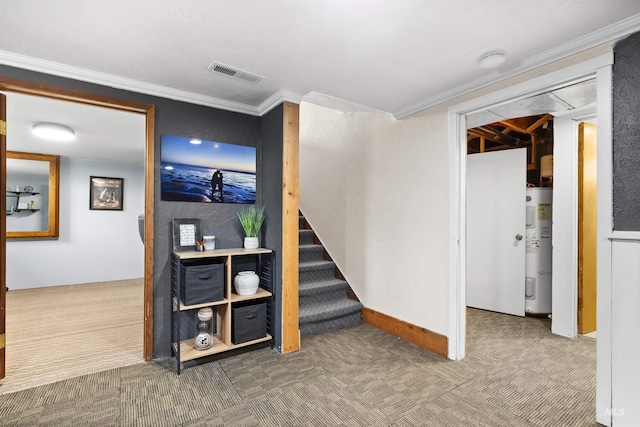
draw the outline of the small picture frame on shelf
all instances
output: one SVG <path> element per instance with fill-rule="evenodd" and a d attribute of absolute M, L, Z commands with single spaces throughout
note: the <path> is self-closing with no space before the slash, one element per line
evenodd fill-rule
<path fill-rule="evenodd" d="M 173 248 L 174 252 L 191 251 L 197 250 L 198 242 L 202 239 L 201 222 L 199 218 L 173 218 Z"/>
<path fill-rule="evenodd" d="M 89 210 L 112 210 L 123 211 L 123 178 L 115 178 L 91 176 L 90 179 L 89 199 L 90 203 Z"/>

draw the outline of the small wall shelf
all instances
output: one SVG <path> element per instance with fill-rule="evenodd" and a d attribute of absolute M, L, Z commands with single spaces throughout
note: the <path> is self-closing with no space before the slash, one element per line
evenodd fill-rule
<path fill-rule="evenodd" d="M 176 252 L 172 253 L 172 355 L 176 359 L 177 371 L 180 375 L 182 362 L 191 360 L 269 341 L 273 347 L 273 331 L 272 310 L 274 274 L 274 254 L 272 250 L 263 248 L 249 250 L 241 249 L 219 249 L 201 252 L 194 251 Z M 199 265 L 224 264 L 224 296 L 222 300 L 189 305 L 184 304 L 181 299 L 184 283 L 182 283 L 181 267 L 194 263 Z M 238 326 L 233 324 L 232 309 L 252 301 L 267 303 L 267 334 L 263 337 L 237 344 L 232 343 L 232 328 Z M 194 339 L 195 331 L 185 330 L 185 319 L 192 319 L 198 309 L 210 307 L 214 310 L 213 346 L 205 350 L 196 349 Z M 242 296 L 234 292 L 232 283 L 234 275 L 241 269 L 254 269 L 260 278 L 260 286 L 254 295 Z"/>
<path fill-rule="evenodd" d="M 28 195 L 37 195 L 41 193 L 37 192 L 31 192 L 13 191 L 7 191 L 7 195 L 13 195 L 17 196 Z"/>
<path fill-rule="evenodd" d="M 7 197 L 14 197 L 17 199 L 15 203 L 15 209 L 7 210 L 5 215 L 11 215 L 15 213 L 24 212 L 28 212 L 32 213 L 40 211 L 42 209 L 19 208 L 20 204 L 20 198 L 24 196 L 32 196 L 41 194 L 38 192 L 7 191 L 6 194 Z"/>
<path fill-rule="evenodd" d="M 40 211 L 40 209 L 16 209 L 14 210 L 8 211 L 7 210 L 6 215 L 11 215 L 15 213 L 24 212 L 30 212 L 32 213 Z"/>

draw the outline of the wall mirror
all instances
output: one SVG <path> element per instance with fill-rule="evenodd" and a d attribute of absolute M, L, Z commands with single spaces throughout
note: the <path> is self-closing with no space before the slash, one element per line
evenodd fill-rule
<path fill-rule="evenodd" d="M 59 156 L 19 152 L 7 151 L 6 156 L 6 235 L 7 239 L 57 238 L 59 234 L 59 175 L 60 163 Z"/>

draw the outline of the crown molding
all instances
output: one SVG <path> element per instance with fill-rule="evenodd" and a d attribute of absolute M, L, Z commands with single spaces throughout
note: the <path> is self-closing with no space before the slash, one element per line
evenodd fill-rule
<path fill-rule="evenodd" d="M 280 90 L 272 95 L 267 99 L 260 104 L 257 109 L 258 115 L 262 116 L 270 111 L 277 106 L 285 102 L 291 102 L 299 105 L 302 100 L 302 96 L 297 93 L 290 91 L 284 90 Z"/>
<path fill-rule="evenodd" d="M 250 105 L 180 90 L 63 64 L 0 50 L 0 64 L 116 88 L 144 94 L 256 116 L 262 116 L 283 102 L 291 102 L 299 104 L 302 100 L 302 96 L 294 92 L 283 90 L 276 92 L 258 106 Z M 501 72 L 497 72 L 423 99 L 402 108 L 392 113 L 397 120 L 428 108 L 456 98 L 490 85 L 600 45 L 616 41 L 640 30 L 640 13 L 633 16 L 569 42 L 563 44 L 522 61 L 517 67 Z"/>
<path fill-rule="evenodd" d="M 390 114 L 390 113 L 371 107 L 355 103 L 323 93 L 313 91 L 306 94 L 303 98 L 304 102 L 310 103 L 324 107 L 344 112 L 357 112 Z"/>
<path fill-rule="evenodd" d="M 423 110 L 467 94 L 490 85 L 529 71 L 567 57 L 603 44 L 615 42 L 631 34 L 640 31 L 640 13 L 566 43 L 562 44 L 522 61 L 520 65 L 504 72 L 491 74 L 421 100 L 393 112 L 395 118 L 400 119 Z"/>
<path fill-rule="evenodd" d="M 149 83 L 67 65 L 59 63 L 0 50 L 0 64 L 82 81 L 134 92 L 196 104 L 260 117 L 261 113 L 258 108 L 253 106 L 189 92 Z"/>

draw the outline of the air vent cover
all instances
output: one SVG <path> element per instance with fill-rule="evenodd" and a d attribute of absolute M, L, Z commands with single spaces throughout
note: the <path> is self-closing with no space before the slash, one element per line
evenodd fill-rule
<path fill-rule="evenodd" d="M 213 62 L 208 66 L 207 70 L 212 72 L 219 73 L 242 80 L 247 81 L 253 83 L 257 83 L 261 81 L 264 77 L 256 74 L 245 71 L 224 64 Z"/>

